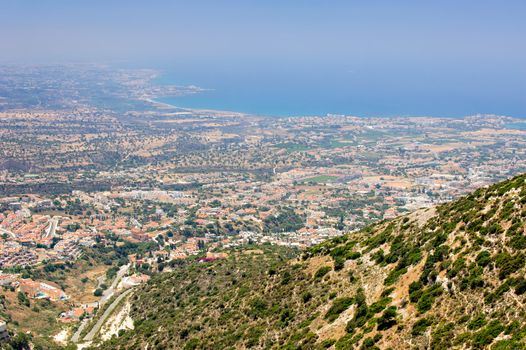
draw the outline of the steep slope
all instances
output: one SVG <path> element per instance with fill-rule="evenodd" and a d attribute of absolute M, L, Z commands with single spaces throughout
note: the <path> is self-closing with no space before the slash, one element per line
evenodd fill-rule
<path fill-rule="evenodd" d="M 419 211 L 393 220 L 381 222 L 360 231 L 328 241 L 305 252 L 297 259 L 285 260 L 286 250 L 265 246 L 263 254 L 232 252 L 228 260 L 205 264 L 195 263 L 182 267 L 177 272 L 156 277 L 136 293 L 132 299 L 131 313 L 136 328 L 104 344 L 101 348 L 134 349 L 166 349 L 283 348 L 287 349 L 416 348 L 468 348 L 517 349 L 525 347 L 523 338 L 526 334 L 525 226 L 526 220 L 526 176 L 522 175 L 491 187 L 478 190 L 473 194 L 436 208 Z"/>

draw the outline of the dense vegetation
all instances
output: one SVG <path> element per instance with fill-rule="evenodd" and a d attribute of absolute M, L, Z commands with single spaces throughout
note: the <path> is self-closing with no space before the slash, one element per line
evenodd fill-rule
<path fill-rule="evenodd" d="M 232 252 L 228 260 L 205 263 L 194 263 L 181 267 L 177 272 L 157 276 L 133 295 L 131 302 L 135 329 L 127 331 L 103 345 L 103 349 L 164 349 L 168 348 L 201 349 L 253 348 L 276 349 L 322 349 L 429 348 L 518 349 L 525 348 L 526 324 L 526 282 L 524 278 L 526 261 L 526 176 L 519 176 L 436 208 L 423 210 L 389 221 L 380 222 L 363 230 L 328 241 L 305 252 L 298 259 L 289 259 L 287 250 L 263 246 L 263 252 Z"/>

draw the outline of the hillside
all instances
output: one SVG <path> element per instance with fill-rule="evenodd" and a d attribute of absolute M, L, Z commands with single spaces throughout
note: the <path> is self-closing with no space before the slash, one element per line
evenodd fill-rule
<path fill-rule="evenodd" d="M 159 275 L 134 293 L 130 300 L 135 330 L 128 330 L 102 345 L 102 349 L 226 349 L 231 348 L 302 349 L 471 348 L 514 349 L 525 348 L 523 338 L 526 334 L 525 226 L 526 220 L 526 176 L 522 175 L 476 192 L 453 202 L 373 225 L 365 229 L 324 243 L 305 252 L 298 258 L 289 258 L 289 251 L 272 247 L 260 247 L 261 251 L 233 251 L 227 260 L 187 264 L 174 273 Z"/>

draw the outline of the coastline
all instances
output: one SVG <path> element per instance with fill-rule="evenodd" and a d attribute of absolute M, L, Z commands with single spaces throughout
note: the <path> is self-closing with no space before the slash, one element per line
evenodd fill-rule
<path fill-rule="evenodd" d="M 143 98 L 142 100 L 155 106 L 161 109 L 177 109 L 185 112 L 179 112 L 179 114 L 193 113 L 198 114 L 209 114 L 224 115 L 240 117 L 245 117 L 249 116 L 254 117 L 289 118 L 316 117 L 324 117 L 337 115 L 338 114 L 314 115 L 301 115 L 277 116 L 249 113 L 227 110 L 204 108 L 191 108 L 178 106 L 174 104 L 157 100 L 154 98 Z M 415 115 L 407 116 L 378 116 L 374 117 L 370 116 L 358 116 L 349 114 L 348 116 L 357 118 L 374 119 L 407 118 L 427 118 L 450 119 L 462 119 L 472 117 L 481 117 L 481 116 L 511 119 L 510 121 L 504 124 L 504 129 L 526 130 L 526 121 L 523 122 L 524 119 L 502 115 L 484 114 L 480 114 L 461 116 L 419 116 Z M 519 123 L 521 127 L 516 127 Z"/>
<path fill-rule="evenodd" d="M 162 109 L 178 109 L 198 114 L 209 113 L 214 113 L 220 115 L 225 115 L 242 117 L 247 116 L 256 116 L 258 115 L 248 113 L 240 112 L 225 110 L 207 109 L 195 108 L 189 108 L 177 106 L 176 105 L 160 101 L 150 98 L 146 98 L 141 100 L 149 103 Z"/>

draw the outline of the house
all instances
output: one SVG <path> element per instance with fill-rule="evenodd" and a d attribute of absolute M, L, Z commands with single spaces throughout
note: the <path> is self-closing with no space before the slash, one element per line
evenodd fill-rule
<path fill-rule="evenodd" d="M 228 256 L 228 254 L 224 252 L 207 252 L 206 255 L 206 259 L 213 260 L 222 259 L 226 259 Z"/>
<path fill-rule="evenodd" d="M 135 240 L 139 241 L 144 242 L 151 240 L 149 236 L 144 232 L 140 230 L 136 229 L 132 229 L 131 232 L 132 232 L 132 236 Z"/>
<path fill-rule="evenodd" d="M 95 312 L 95 308 L 91 306 L 83 306 L 81 307 L 75 307 L 65 312 L 61 313 L 60 318 L 61 322 L 74 322 L 79 320 L 84 316 L 93 316 Z"/>
<path fill-rule="evenodd" d="M 19 282 L 19 291 L 25 294 L 30 298 L 37 299 L 48 299 L 52 301 L 67 300 L 68 296 L 60 289 L 49 284 L 42 282 L 34 281 L 30 279 L 21 279 Z"/>
<path fill-rule="evenodd" d="M 122 284 L 124 288 L 128 288 L 139 285 L 140 284 L 146 282 L 150 279 L 150 276 L 143 274 L 136 274 L 138 275 L 128 276 L 123 278 L 122 280 Z"/>
<path fill-rule="evenodd" d="M 16 276 L 12 274 L 0 274 L 0 286 L 6 286 L 10 285 L 14 282 L 16 281 Z"/>

